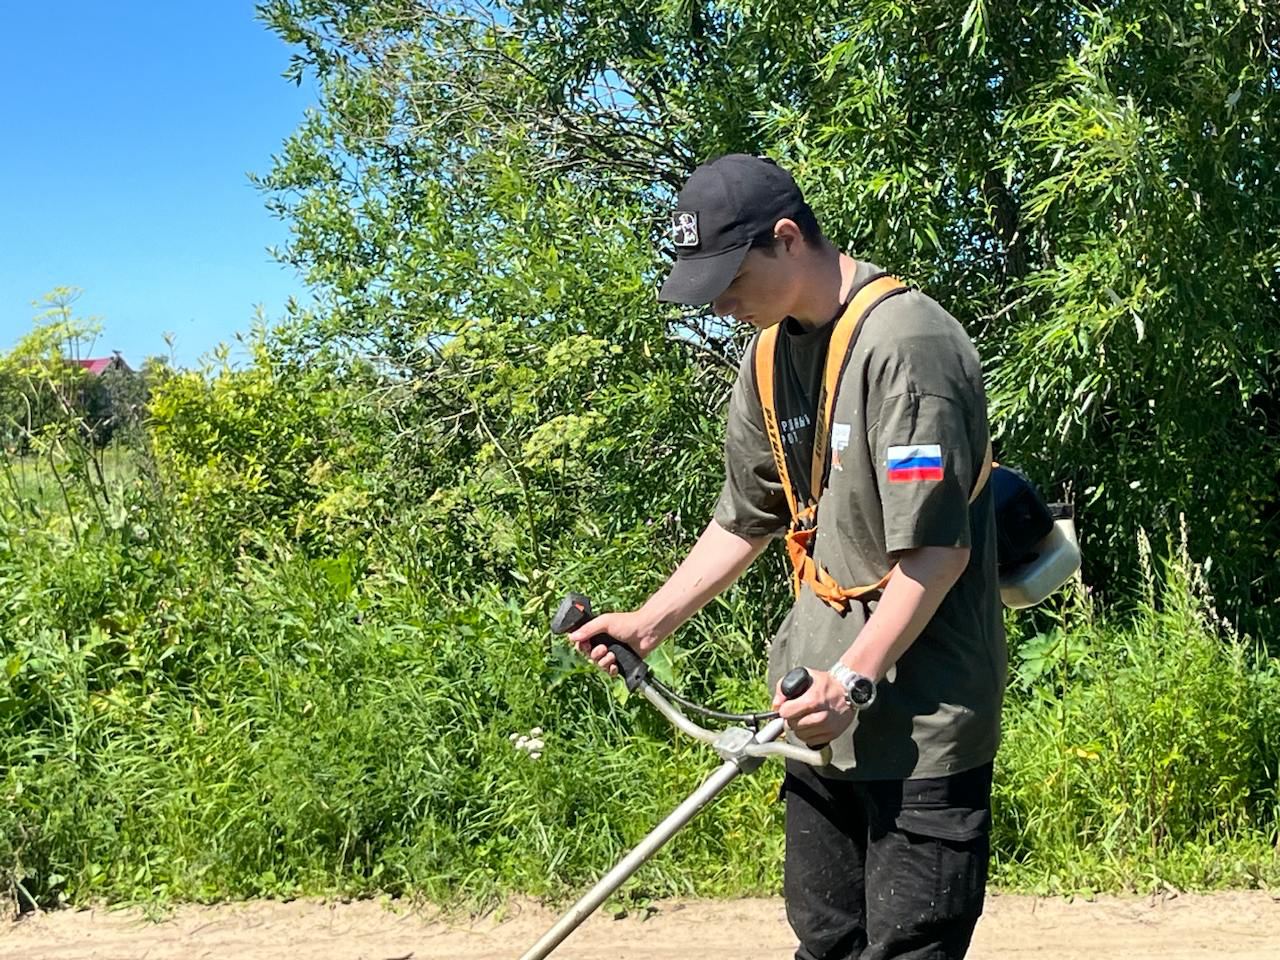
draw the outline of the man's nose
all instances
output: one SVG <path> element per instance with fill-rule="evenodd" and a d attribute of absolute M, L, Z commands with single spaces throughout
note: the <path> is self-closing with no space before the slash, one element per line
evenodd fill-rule
<path fill-rule="evenodd" d="M 720 318 L 728 316 L 734 313 L 737 305 L 735 299 L 731 298 L 720 298 L 712 302 L 712 308 L 715 315 Z"/>

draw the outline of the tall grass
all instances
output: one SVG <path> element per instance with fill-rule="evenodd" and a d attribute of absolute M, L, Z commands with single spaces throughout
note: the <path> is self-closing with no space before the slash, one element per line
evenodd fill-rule
<path fill-rule="evenodd" d="M 66 498 L 71 514 L 0 494 L 0 881 L 20 904 L 388 892 L 454 902 L 491 901 L 513 891 L 562 899 L 591 882 L 719 762 L 550 640 L 545 623 L 562 587 L 603 583 L 618 603 L 636 599 L 620 559 L 644 540 L 621 544 L 607 566 L 567 565 L 511 594 L 484 583 L 465 593 L 447 587 L 424 562 L 411 517 L 336 555 L 317 555 L 293 544 L 287 530 L 266 524 L 230 551 L 218 552 L 158 495 L 148 466 L 121 482 L 105 513 L 83 489 Z M 1275 852 L 1280 748 L 1280 677 L 1274 665 L 1216 621 L 1186 554 L 1174 544 L 1150 573 L 1137 616 L 1114 622 L 1077 596 L 1041 634 L 1016 638 L 996 796 L 996 880 L 1007 888 L 1044 890 L 1238 886 L 1280 882 Z M 778 889 L 782 842 L 777 769 L 768 768 L 727 792 L 636 877 L 627 896 L 757 894 Z M 777 603 L 762 574 L 732 591 L 681 635 L 670 666 L 680 686 L 724 706 L 746 710 L 764 702 L 762 604 Z M 540 759 L 514 749 L 509 736 L 537 726 L 547 745 Z"/>
<path fill-rule="evenodd" d="M 625 703 L 577 659 L 549 648 L 546 596 L 526 605 L 481 586 L 472 596 L 442 596 L 432 583 L 406 578 L 391 554 L 351 574 L 279 542 L 226 568 L 220 558 L 171 555 L 156 546 L 173 538 L 153 528 L 147 536 L 85 520 L 80 548 L 62 531 L 19 527 L 11 509 L 0 524 L 4 679 L 0 687 L 0 871 L 21 900 L 178 898 L 199 900 L 309 892 L 419 892 L 434 899 L 490 899 L 511 890 L 565 897 L 641 837 L 669 806 L 717 763 L 714 757 L 674 742 L 665 725 L 635 700 Z M 726 893 L 769 888 L 777 859 L 777 824 L 766 777 L 735 794 L 646 872 L 633 894 Z M 514 749 L 509 735 L 541 726 L 548 747 L 537 761 Z M 129 508 L 135 517 L 147 517 L 140 486 Z M 769 852 L 750 863 L 751 849 Z"/>
<path fill-rule="evenodd" d="M 1135 613 L 1117 621 L 1098 612 L 1081 591 L 1062 611 L 1055 625 L 1018 645 L 1015 672 L 1005 711 L 1005 733 L 997 777 L 996 874 L 1002 883 L 1041 890 L 1195 888 L 1275 882 L 1280 864 L 1276 851 L 1280 774 L 1280 670 L 1262 646 L 1239 636 L 1215 611 L 1199 566 L 1187 555 L 1186 542 L 1170 543 L 1154 564 L 1150 544 L 1142 537 L 1137 547 L 1144 588 Z"/>

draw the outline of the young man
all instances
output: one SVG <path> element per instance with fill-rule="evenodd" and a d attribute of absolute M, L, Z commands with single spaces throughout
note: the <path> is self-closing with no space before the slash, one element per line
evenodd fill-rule
<path fill-rule="evenodd" d="M 989 850 L 991 770 L 998 740 L 1006 659 L 996 579 L 994 516 L 983 463 L 988 459 L 988 425 L 978 356 L 961 326 L 932 299 L 908 290 L 880 301 L 863 321 L 843 371 L 829 430 L 829 479 L 819 499 L 813 558 L 843 586 L 874 584 L 892 570 L 876 598 L 836 608 L 805 584 L 770 647 L 769 670 L 775 705 L 796 737 L 810 745 L 832 744 L 833 763 L 821 769 L 788 763 L 783 789 L 787 804 L 784 888 L 789 920 L 800 941 L 796 960 L 962 957 L 982 908 Z M 707 305 L 763 331 L 780 323 L 773 367 L 779 431 L 798 473 L 808 473 L 827 345 L 836 321 L 861 287 L 883 272 L 838 252 L 826 240 L 791 176 L 767 159 L 731 154 L 697 168 L 682 191 L 671 220 L 678 259 L 659 296 L 665 301 Z M 726 478 L 714 517 L 684 562 L 639 610 L 601 615 L 570 638 L 601 667 L 616 673 L 612 655 L 592 639 L 605 631 L 645 655 L 737 577 L 790 522 L 790 511 L 767 436 L 755 369 L 758 334 L 742 362 L 729 407 L 725 446 Z M 815 680 L 805 696 L 786 702 L 776 690 L 781 676 L 798 664 L 808 667 Z M 809 490 L 809 476 L 792 477 L 798 491 Z"/>

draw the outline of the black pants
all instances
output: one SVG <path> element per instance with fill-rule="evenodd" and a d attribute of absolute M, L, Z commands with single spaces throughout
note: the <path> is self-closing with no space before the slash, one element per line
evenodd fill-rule
<path fill-rule="evenodd" d="M 989 854 L 992 764 L 944 778 L 900 781 L 842 781 L 820 777 L 809 766 L 788 761 L 783 788 L 787 806 L 784 887 L 788 920 L 800 941 L 795 960 L 906 960 L 947 960 L 964 957 L 983 905 Z"/>

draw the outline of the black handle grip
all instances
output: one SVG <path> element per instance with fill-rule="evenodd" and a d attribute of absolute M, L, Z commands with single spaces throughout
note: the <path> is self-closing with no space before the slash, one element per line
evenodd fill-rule
<path fill-rule="evenodd" d="M 781 692 L 786 699 L 795 699 L 803 695 L 812 686 L 812 676 L 805 667 L 795 667 L 782 678 L 780 686 Z"/>
<path fill-rule="evenodd" d="M 805 667 L 795 667 L 782 678 L 780 689 L 784 697 L 789 700 L 796 699 L 808 691 L 812 684 L 812 676 Z M 819 751 L 825 748 L 827 744 L 810 747 Z"/>
<path fill-rule="evenodd" d="M 592 643 L 605 645 L 614 655 L 621 676 L 630 692 L 634 692 L 647 677 L 647 666 L 641 657 L 628 645 L 604 633 L 594 638 Z M 590 600 L 585 595 L 570 593 L 565 597 L 551 622 L 551 631 L 558 635 L 574 631 L 593 619 Z"/>

